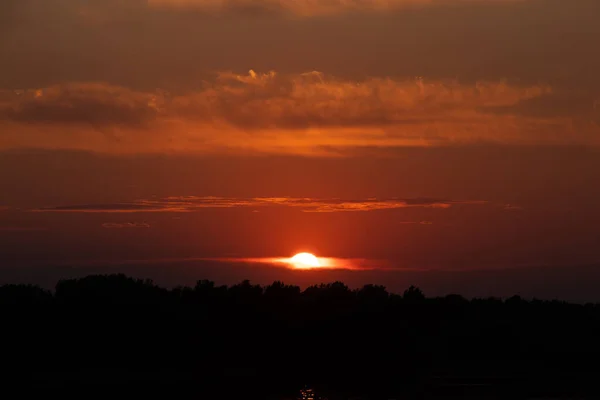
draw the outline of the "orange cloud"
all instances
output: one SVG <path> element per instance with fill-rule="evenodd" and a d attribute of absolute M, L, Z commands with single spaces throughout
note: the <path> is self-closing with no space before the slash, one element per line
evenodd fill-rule
<path fill-rule="evenodd" d="M 297 208 L 303 212 L 318 212 L 322 213 L 341 212 L 359 212 L 405 208 L 437 208 L 446 209 L 458 204 L 477 205 L 488 204 L 484 201 L 462 201 L 420 198 L 410 199 L 393 198 L 387 199 L 330 199 L 279 197 L 233 198 L 229 197 L 197 196 L 175 196 L 157 200 L 142 200 L 126 203 L 66 206 L 52 207 L 31 210 L 35 212 L 71 212 L 94 213 L 128 213 L 151 212 L 191 212 L 208 208 L 230 208 L 287 207 Z M 104 227 L 135 227 L 130 224 L 109 224 Z M 424 220 L 421 224 L 427 224 Z"/>
<path fill-rule="evenodd" d="M 580 96 L 578 104 L 560 99 L 572 98 L 546 85 L 520 86 L 501 81 L 469 83 L 416 79 L 372 78 L 360 81 L 348 81 L 316 72 L 293 75 L 250 72 L 246 75 L 223 72 L 205 82 L 202 90 L 185 93 L 172 93 L 162 90 L 146 92 L 100 83 L 77 83 L 25 90 L 0 92 L 0 148 L 31 147 L 79 149 L 103 152 L 245 152 L 335 155 L 346 148 L 444 145 L 485 142 L 512 144 L 597 144 L 600 131 L 600 107 L 596 107 L 597 97 Z"/>

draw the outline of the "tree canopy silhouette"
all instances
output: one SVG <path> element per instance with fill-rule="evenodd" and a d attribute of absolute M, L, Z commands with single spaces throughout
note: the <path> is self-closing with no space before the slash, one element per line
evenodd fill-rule
<path fill-rule="evenodd" d="M 513 376 L 546 376 L 559 370 L 581 368 L 600 355 L 600 306 L 594 304 L 578 305 L 558 301 L 526 300 L 516 296 L 506 299 L 466 299 L 456 294 L 428 299 L 419 288 L 411 286 L 401 295 L 389 293 L 384 286 L 368 285 L 353 290 L 341 282 L 314 285 L 304 289 L 278 281 L 264 287 L 247 281 L 228 287 L 200 279 L 194 287 L 161 288 L 152 282 L 116 274 L 61 280 L 53 293 L 34 286 L 8 285 L 0 287 L 0 309 L 2 313 L 4 343 L 10 343 L 2 360 L 13 368 L 68 370 L 107 368 L 194 371 L 205 376 L 254 376 L 306 379 L 376 384 L 386 377 L 395 382 L 419 382 L 421 378 L 456 373 L 477 375 L 501 372 Z"/>

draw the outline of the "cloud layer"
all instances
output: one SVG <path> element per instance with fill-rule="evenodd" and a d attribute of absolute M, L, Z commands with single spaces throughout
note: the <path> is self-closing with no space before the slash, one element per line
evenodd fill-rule
<path fill-rule="evenodd" d="M 99 126 L 112 125 L 138 126 L 156 117 L 156 107 L 152 107 L 152 95 L 132 91 L 125 88 L 95 83 L 80 83 L 78 84 L 67 84 L 32 90 L 18 90 L 10 92 L 4 92 L 0 98 L 5 100 L 1 110 L 3 118 L 11 121 L 35 124 L 71 124 Z"/>
<path fill-rule="evenodd" d="M 104 223 L 103 222 L 102 227 L 108 229 L 120 229 L 141 228 L 150 228 L 150 224 L 149 224 L 145 222 L 126 222 L 124 223 Z"/>
<path fill-rule="evenodd" d="M 201 89 L 183 93 L 172 93 L 162 90 L 147 92 L 102 83 L 73 83 L 35 89 L 0 91 L 0 147 L 52 147 L 114 152 L 150 152 L 167 150 L 200 152 L 239 151 L 316 154 L 342 148 L 372 146 L 378 147 L 442 145 L 487 142 L 514 144 L 598 144 L 600 129 L 600 98 L 555 90 L 547 85 L 516 86 L 503 82 L 482 81 L 473 84 L 417 78 L 413 79 L 373 78 L 357 81 L 332 77 L 319 72 L 282 75 L 272 72 L 260 74 L 250 70 L 248 74 L 221 73 L 204 82 Z"/>
<path fill-rule="evenodd" d="M 161 118 L 225 125 L 243 130 L 272 129 L 291 130 L 317 128 L 374 127 L 418 124 L 458 118 L 457 112 L 474 113 L 478 108 L 508 107 L 552 93 L 551 88 L 544 86 L 514 87 L 502 82 L 480 82 L 474 85 L 464 85 L 457 82 L 427 81 L 423 79 L 397 80 L 386 78 L 374 78 L 363 81 L 345 81 L 316 72 L 284 76 L 272 72 L 259 74 L 251 70 L 247 75 L 220 72 L 215 80 L 205 82 L 204 90 L 180 95 L 171 95 L 165 91 L 137 92 L 121 87 L 94 83 L 68 84 L 30 90 L 4 91 L 1 115 L 5 120 L 38 124 L 89 124 L 107 126 L 138 126 L 156 121 Z"/>
<path fill-rule="evenodd" d="M 488 203 L 484 201 L 464 201 L 420 198 L 410 199 L 393 198 L 387 199 L 330 199 L 279 197 L 260 197 L 250 198 L 178 196 L 154 200 L 140 200 L 128 203 L 66 206 L 50 207 L 32 210 L 36 212 L 71 212 L 94 213 L 128 213 L 151 212 L 191 212 L 209 208 L 244 208 L 253 209 L 269 207 L 287 207 L 296 208 L 303 212 L 319 212 L 323 213 L 340 212 L 360 212 L 406 208 L 437 208 L 446 209 L 458 204 L 480 205 Z M 117 224 L 110 223 L 103 227 L 110 228 L 135 227 L 149 227 L 144 224 L 121 223 Z M 428 224 L 424 220 L 421 224 Z"/>
<path fill-rule="evenodd" d="M 180 9 L 190 9 L 214 13 L 264 14 L 281 13 L 289 13 L 303 17 L 327 15 L 354 12 L 387 12 L 415 6 L 429 6 L 438 4 L 465 4 L 481 2 L 489 2 L 508 3 L 524 0 L 148 0 L 149 6 Z"/>

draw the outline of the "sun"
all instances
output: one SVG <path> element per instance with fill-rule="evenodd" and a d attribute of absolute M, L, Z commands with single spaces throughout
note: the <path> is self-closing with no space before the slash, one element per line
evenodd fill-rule
<path fill-rule="evenodd" d="M 290 263 L 294 265 L 294 267 L 307 269 L 308 268 L 317 268 L 321 266 L 319 259 L 315 255 L 308 253 L 299 253 L 290 258 Z"/>

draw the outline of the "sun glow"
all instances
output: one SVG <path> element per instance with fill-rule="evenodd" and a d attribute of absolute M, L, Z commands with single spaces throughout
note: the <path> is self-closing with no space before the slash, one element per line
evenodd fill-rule
<path fill-rule="evenodd" d="M 299 253 L 290 258 L 290 262 L 295 268 L 306 269 L 313 268 L 317 268 L 321 267 L 321 263 L 319 259 L 315 255 L 308 253 Z"/>

